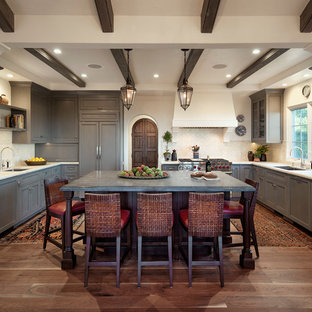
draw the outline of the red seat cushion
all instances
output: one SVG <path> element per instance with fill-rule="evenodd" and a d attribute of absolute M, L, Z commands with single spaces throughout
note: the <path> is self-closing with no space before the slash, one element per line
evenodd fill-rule
<path fill-rule="evenodd" d="M 243 215 L 244 211 L 244 206 L 238 202 L 236 201 L 230 201 L 226 200 L 225 202 L 224 200 L 224 209 L 223 211 L 225 216 L 236 215 Z"/>
<path fill-rule="evenodd" d="M 182 224 L 186 227 L 188 227 L 188 209 L 183 209 L 179 211 L 180 221 L 181 219 Z"/>
<path fill-rule="evenodd" d="M 172 212 L 172 218 L 171 227 L 173 227 L 174 221 L 174 215 Z M 136 213 L 135 219 L 136 225 L 138 225 L 137 220 L 137 215 Z"/>
<path fill-rule="evenodd" d="M 129 220 L 130 216 L 130 210 L 121 209 L 121 228 L 124 228 L 127 224 Z"/>
<path fill-rule="evenodd" d="M 66 210 L 66 201 L 62 201 L 51 206 L 47 209 L 52 213 L 60 215 L 64 215 Z M 72 200 L 72 213 L 78 214 L 80 213 L 84 213 L 85 209 L 85 203 L 81 201 Z"/>

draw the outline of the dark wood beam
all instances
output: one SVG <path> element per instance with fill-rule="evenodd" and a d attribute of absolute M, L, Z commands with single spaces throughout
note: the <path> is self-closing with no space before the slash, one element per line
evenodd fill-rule
<path fill-rule="evenodd" d="M 46 50 L 41 48 L 25 48 L 25 50 L 32 54 L 32 55 L 36 57 L 56 71 L 75 84 L 80 87 L 85 87 L 86 83 L 78 76 L 74 73 L 62 63 L 58 60 Z"/>
<path fill-rule="evenodd" d="M 221 0 L 204 0 L 201 15 L 201 32 L 204 33 L 212 33 L 215 21 L 220 3 Z"/>
<path fill-rule="evenodd" d="M 111 52 L 122 74 L 125 80 L 127 80 L 128 73 L 127 68 L 128 68 L 127 61 L 126 56 L 125 58 L 124 50 L 122 49 L 111 49 Z M 135 86 L 135 83 L 131 74 L 131 72 L 129 69 L 129 75 L 130 81 L 133 86 Z"/>
<path fill-rule="evenodd" d="M 0 26 L 3 32 L 14 32 L 14 14 L 13 12 L 5 0 L 0 0 Z"/>
<path fill-rule="evenodd" d="M 103 32 L 114 32 L 114 16 L 112 7 L 111 0 L 95 0 L 95 3 L 97 10 L 101 26 Z"/>
<path fill-rule="evenodd" d="M 188 56 L 186 63 L 186 79 L 188 79 L 189 78 L 199 59 L 204 50 L 205 49 L 191 49 Z M 184 69 L 183 69 L 178 82 L 178 88 L 181 84 L 182 85 L 184 77 Z"/>
<path fill-rule="evenodd" d="M 308 3 L 300 16 L 300 32 L 307 33 L 311 32 L 312 30 L 312 0 L 310 0 L 309 3 Z"/>
<path fill-rule="evenodd" d="M 265 66 L 290 49 L 271 49 L 253 63 L 240 73 L 236 76 L 229 82 L 226 84 L 227 88 L 232 88 Z"/>

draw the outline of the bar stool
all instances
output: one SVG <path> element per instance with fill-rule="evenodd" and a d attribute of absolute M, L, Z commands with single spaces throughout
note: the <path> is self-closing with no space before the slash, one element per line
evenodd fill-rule
<path fill-rule="evenodd" d="M 259 258 L 259 253 L 257 240 L 254 222 L 254 214 L 256 205 L 258 189 L 259 189 L 259 183 L 254 181 L 250 179 L 246 179 L 244 182 L 252 186 L 256 189 L 254 192 L 243 192 L 239 201 L 224 201 L 224 210 L 223 219 L 240 219 L 243 229 L 244 227 L 244 217 L 243 219 L 244 211 L 244 203 L 245 199 L 249 200 L 249 216 L 251 240 L 251 245 L 254 245 L 257 258 Z M 232 243 L 224 245 L 224 247 L 228 247 L 243 246 L 243 241 L 238 243 Z M 230 232 L 231 235 L 243 235 L 243 232 Z"/>
<path fill-rule="evenodd" d="M 138 287 L 141 287 L 141 266 L 148 266 L 169 265 L 169 275 L 170 287 L 173 287 L 173 276 L 172 253 L 172 228 L 173 224 L 172 199 L 172 193 L 150 194 L 142 193 L 138 193 L 137 198 L 137 210 L 136 221 L 138 233 Z M 168 244 L 168 261 L 142 261 L 142 236 L 155 237 L 167 236 Z"/>
<path fill-rule="evenodd" d="M 192 266 L 196 266 L 211 265 L 219 267 L 220 279 L 221 288 L 224 286 L 223 261 L 222 244 L 223 213 L 224 197 L 223 193 L 191 193 L 189 195 L 189 205 L 188 209 L 182 209 L 179 213 L 181 223 L 183 227 L 188 233 L 188 257 L 186 257 L 182 248 L 182 244 L 179 246 L 181 251 L 188 264 L 189 287 L 192 287 Z M 192 258 L 193 236 L 208 238 L 214 238 L 213 243 L 205 242 L 204 245 L 213 246 L 214 248 L 214 260 L 197 261 L 193 261 Z"/>
<path fill-rule="evenodd" d="M 43 244 L 43 249 L 46 249 L 47 241 L 49 241 L 58 247 L 62 249 L 62 252 L 64 252 L 65 242 L 65 223 L 66 201 L 64 196 L 64 192 L 60 191 L 60 189 L 63 185 L 68 184 L 68 180 L 65 178 L 54 178 L 50 179 L 45 179 L 44 182 L 45 197 L 46 207 L 46 223 Z M 72 200 L 72 216 L 83 214 L 85 211 L 85 206 L 84 202 L 80 201 Z M 51 217 L 57 218 L 61 220 L 61 227 L 51 230 L 50 229 L 50 225 Z M 62 243 L 60 243 L 54 239 L 50 237 L 50 234 L 54 233 L 61 230 L 62 236 Z M 80 235 L 72 241 L 77 242 L 85 237 L 85 233 L 79 231 L 73 230 L 73 233 Z"/>
<path fill-rule="evenodd" d="M 120 194 L 116 193 L 112 194 L 93 194 L 85 193 L 85 207 L 86 229 L 86 233 L 87 237 L 86 241 L 85 262 L 85 277 L 84 286 L 88 287 L 88 279 L 89 267 L 100 266 L 116 266 L 116 287 L 119 288 L 120 283 L 119 279 L 120 275 L 120 256 L 121 240 L 120 235 L 122 230 L 126 228 L 129 223 L 130 215 L 130 210 L 120 209 Z M 91 259 L 90 249 L 92 239 L 92 253 L 95 253 L 96 243 L 96 238 L 111 238 L 116 237 L 116 261 L 112 262 L 106 261 L 98 261 L 95 259 Z"/>

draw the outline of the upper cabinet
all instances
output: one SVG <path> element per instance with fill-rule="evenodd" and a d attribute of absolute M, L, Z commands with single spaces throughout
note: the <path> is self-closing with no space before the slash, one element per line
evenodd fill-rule
<path fill-rule="evenodd" d="M 78 134 L 78 98 L 76 94 L 68 94 L 65 92 L 54 92 L 53 95 L 51 107 L 51 143 L 78 143 L 79 139 Z"/>
<path fill-rule="evenodd" d="M 264 89 L 250 96 L 251 101 L 252 123 L 252 141 L 258 143 L 280 143 L 282 139 L 282 117 L 283 97 L 284 89 Z"/>
<path fill-rule="evenodd" d="M 25 144 L 32 143 L 46 143 L 49 139 L 49 120 L 50 98 L 50 91 L 34 83 L 28 82 L 10 82 L 11 86 L 11 101 L 16 106 L 26 110 L 27 120 L 27 131 L 21 132 L 13 132 L 12 142 L 15 143 Z"/>

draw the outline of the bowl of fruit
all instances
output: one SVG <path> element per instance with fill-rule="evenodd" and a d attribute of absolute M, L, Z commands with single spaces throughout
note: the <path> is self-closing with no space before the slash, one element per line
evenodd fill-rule
<path fill-rule="evenodd" d="M 117 175 L 122 178 L 135 179 L 160 179 L 167 178 L 169 177 L 168 173 L 163 171 L 160 169 L 155 167 L 151 168 L 142 164 L 141 166 L 135 167 L 130 170 L 124 170 Z"/>
<path fill-rule="evenodd" d="M 38 157 L 33 157 L 29 159 L 24 162 L 29 166 L 41 165 L 45 165 L 47 162 L 44 158 Z"/>

